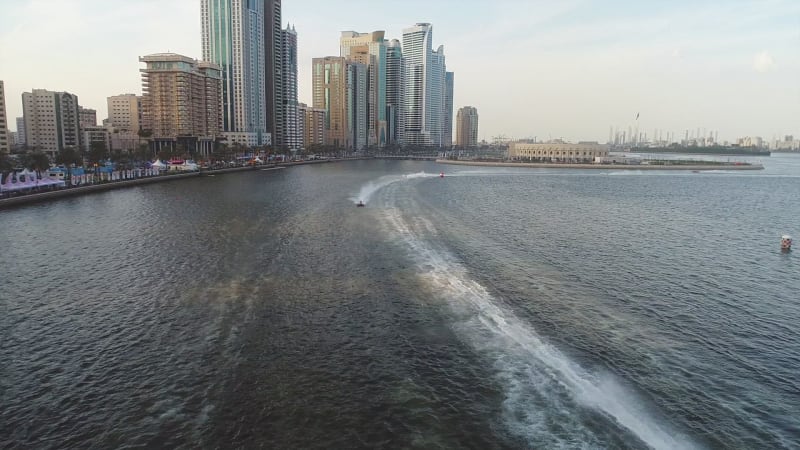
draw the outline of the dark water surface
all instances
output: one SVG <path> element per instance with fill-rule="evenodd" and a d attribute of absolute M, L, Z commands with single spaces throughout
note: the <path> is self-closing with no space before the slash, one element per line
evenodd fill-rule
<path fill-rule="evenodd" d="M 443 166 L 432 163 L 361 161 L 214 176 L 114 191 L 0 212 L 0 448 L 216 447 L 275 448 L 345 447 L 430 448 L 800 448 L 800 260 L 778 250 L 781 233 L 800 235 L 800 154 L 765 157 L 766 171 L 708 173 L 544 170 Z M 362 198 L 367 208 L 353 207 Z"/>

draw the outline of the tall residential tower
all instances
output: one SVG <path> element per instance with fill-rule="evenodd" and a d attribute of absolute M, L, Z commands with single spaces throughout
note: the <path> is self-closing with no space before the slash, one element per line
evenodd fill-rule
<path fill-rule="evenodd" d="M 342 31 L 340 39 L 340 55 L 348 60 L 365 65 L 367 69 L 366 99 L 367 103 L 366 113 L 367 137 L 367 145 L 374 146 L 386 146 L 388 137 L 386 114 L 387 78 L 387 45 L 384 39 L 385 31 L 378 31 L 367 33 L 360 33 L 353 31 Z"/>
<path fill-rule="evenodd" d="M 403 82 L 404 78 L 403 58 L 401 45 L 399 40 L 393 39 L 387 43 L 386 70 L 386 110 L 387 136 L 387 144 L 392 145 L 398 145 L 402 144 L 404 118 L 403 111 L 404 86 Z"/>
<path fill-rule="evenodd" d="M 269 144 L 270 138 L 267 126 L 269 111 L 267 104 L 268 75 L 266 47 L 267 35 L 272 33 L 272 29 L 266 20 L 265 8 L 271 6 L 272 0 L 201 0 L 203 59 L 220 66 L 222 76 L 222 109 L 223 129 L 229 143 L 237 143 L 249 146 Z"/>
<path fill-rule="evenodd" d="M 298 125 L 298 86 L 297 35 L 294 27 L 288 27 L 281 31 L 281 77 L 280 92 L 276 92 L 281 103 L 275 105 L 276 128 L 273 134 L 273 143 L 279 148 L 291 150 L 297 150 L 303 145 Z"/>
<path fill-rule="evenodd" d="M 476 107 L 466 106 L 459 109 L 457 116 L 457 120 L 456 145 L 460 147 L 472 147 L 477 146 L 478 138 L 478 115 Z"/>
<path fill-rule="evenodd" d="M 414 26 L 403 30 L 403 54 L 405 71 L 404 90 L 404 144 L 409 145 L 431 146 L 440 147 L 444 145 L 446 78 L 445 56 L 443 46 L 434 51 L 432 45 L 432 25 L 428 23 L 419 23 Z"/>
<path fill-rule="evenodd" d="M 0 153 L 9 153 L 11 147 L 14 143 L 10 139 L 10 134 L 7 127 L 6 106 L 5 97 L 4 82 L 0 79 Z"/>
<path fill-rule="evenodd" d="M 341 57 L 330 56 L 321 58 L 313 58 L 312 67 L 313 108 L 325 111 L 324 125 L 325 139 L 326 144 L 339 148 L 347 148 L 347 129 L 346 60 Z"/>

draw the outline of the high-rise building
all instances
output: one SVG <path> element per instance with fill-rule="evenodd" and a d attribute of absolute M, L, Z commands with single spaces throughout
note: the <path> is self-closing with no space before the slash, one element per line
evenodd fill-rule
<path fill-rule="evenodd" d="M 6 106 L 5 97 L 4 82 L 0 79 L 0 153 L 9 153 L 13 142 L 11 141 L 9 132 L 7 127 Z"/>
<path fill-rule="evenodd" d="M 220 66 L 206 62 L 199 62 L 185 56 L 169 53 L 140 57 L 140 62 L 146 63 L 146 68 L 141 69 L 143 88 L 142 111 L 142 128 L 152 133 L 152 140 L 156 149 L 163 147 L 171 147 L 179 143 L 183 145 L 187 151 L 207 154 L 213 150 L 213 143 L 222 131 L 222 118 L 220 105 L 221 81 Z"/>
<path fill-rule="evenodd" d="M 352 61 L 347 61 L 346 65 L 347 75 L 347 92 L 346 96 L 347 100 L 347 111 L 348 143 L 347 148 L 357 151 L 361 150 L 367 145 L 369 128 L 368 123 L 368 67 L 364 64 Z"/>
<path fill-rule="evenodd" d="M 325 110 L 325 143 L 341 149 L 360 150 L 367 145 L 368 126 L 367 121 L 367 66 L 341 57 L 330 56 L 319 58 L 314 58 L 312 64 L 312 74 L 313 108 Z"/>
<path fill-rule="evenodd" d="M 92 109 L 86 108 L 79 106 L 79 125 L 82 130 L 89 127 L 97 127 L 97 117 L 96 110 Z"/>
<path fill-rule="evenodd" d="M 219 66 L 222 74 L 222 111 L 223 129 L 229 142 L 255 146 L 269 144 L 268 115 L 272 112 L 267 105 L 270 72 L 268 62 L 273 60 L 265 45 L 272 33 L 266 10 L 275 0 L 201 0 L 203 59 Z"/>
<path fill-rule="evenodd" d="M 432 48 L 432 35 L 433 27 L 427 23 L 419 23 L 412 27 L 403 30 L 403 54 L 405 71 L 404 90 L 404 144 L 409 145 L 417 145 L 441 147 L 444 143 L 445 109 L 445 77 L 446 67 L 443 46 L 438 47 L 435 52 Z"/>
<path fill-rule="evenodd" d="M 26 146 L 53 155 L 68 147 L 80 148 L 80 136 L 79 107 L 77 96 L 66 92 L 55 92 L 42 89 L 36 89 L 22 94 L 23 112 L 25 124 Z"/>
<path fill-rule="evenodd" d="M 325 111 L 324 127 L 326 144 L 331 145 L 336 148 L 348 148 L 347 84 L 346 61 L 343 57 L 328 56 L 320 58 L 312 58 L 312 76 L 313 108 Z"/>
<path fill-rule="evenodd" d="M 281 43 L 282 47 L 281 66 L 282 71 L 281 82 L 281 103 L 275 107 L 278 118 L 276 122 L 277 129 L 273 135 L 273 143 L 279 148 L 294 150 L 299 149 L 302 144 L 302 136 L 299 132 L 297 118 L 298 90 L 297 34 L 294 27 L 287 27 L 281 34 Z"/>
<path fill-rule="evenodd" d="M 445 72 L 445 89 L 444 112 L 445 119 L 444 119 L 443 142 L 443 147 L 450 148 L 453 144 L 453 104 L 454 82 L 454 72 Z"/>
<path fill-rule="evenodd" d="M 342 31 L 340 39 L 340 55 L 351 61 L 363 64 L 367 67 L 367 107 L 368 145 L 385 146 L 388 140 L 388 134 L 386 117 L 387 77 L 387 44 L 384 38 L 385 31 L 378 31 L 367 33 L 358 33 L 354 31 Z"/>
<path fill-rule="evenodd" d="M 136 133 L 140 132 L 141 108 L 142 97 L 134 94 L 123 94 L 114 96 L 107 98 L 108 115 L 109 123 L 116 130 Z"/>
<path fill-rule="evenodd" d="M 282 122 L 284 116 L 278 113 L 285 100 L 284 94 L 283 67 L 283 38 L 281 0 L 249 0 L 253 1 L 263 1 L 264 21 L 263 46 L 265 58 L 264 72 L 266 115 L 266 131 L 273 137 L 271 144 L 277 145 L 275 137 L 279 130 L 284 129 Z"/>
<path fill-rule="evenodd" d="M 325 145 L 325 110 L 310 107 L 302 103 L 298 107 L 298 117 L 299 129 L 302 134 L 302 147 L 308 149 L 314 146 L 318 146 Z"/>
<path fill-rule="evenodd" d="M 16 144 L 18 145 L 25 146 L 27 142 L 26 140 L 26 136 L 25 121 L 24 117 L 16 117 L 17 135 L 17 140 Z"/>
<path fill-rule="evenodd" d="M 460 147 L 472 147 L 477 146 L 478 140 L 478 116 L 477 109 L 470 106 L 466 106 L 459 109 L 456 122 L 456 145 Z"/>
<path fill-rule="evenodd" d="M 404 85 L 402 48 L 399 40 L 393 39 L 387 43 L 386 70 L 386 110 L 387 136 L 387 144 L 402 144 L 402 137 L 404 118 L 403 112 Z"/>

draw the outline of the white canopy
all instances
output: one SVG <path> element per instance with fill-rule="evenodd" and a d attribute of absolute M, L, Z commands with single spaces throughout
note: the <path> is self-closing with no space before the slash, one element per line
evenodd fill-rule
<path fill-rule="evenodd" d="M 65 185 L 65 181 L 51 179 L 47 177 L 39 179 L 35 173 L 30 171 L 25 170 L 16 174 L 16 183 L 14 180 L 14 174 L 9 174 L 6 179 L 5 183 L 0 184 L 0 192 L 7 192 L 27 190 L 39 187 L 57 186 L 61 187 Z M 23 175 L 25 176 L 25 181 L 20 181 Z"/>

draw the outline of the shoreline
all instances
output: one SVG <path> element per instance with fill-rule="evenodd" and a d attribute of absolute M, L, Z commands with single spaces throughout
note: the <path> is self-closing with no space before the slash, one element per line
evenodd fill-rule
<path fill-rule="evenodd" d="M 28 194 L 7 198 L 0 199 L 0 210 L 42 202 L 51 201 L 76 196 L 84 195 L 142 185 L 213 175 L 247 171 L 275 171 L 293 166 L 355 160 L 364 158 L 343 159 L 304 161 L 269 164 L 254 166 L 236 167 L 207 170 L 201 170 L 194 172 L 152 176 L 127 180 L 121 180 L 86 186 L 71 187 L 52 191 Z"/>
<path fill-rule="evenodd" d="M 650 165 L 646 164 L 638 165 L 614 164 L 576 164 L 554 163 L 522 163 L 467 161 L 449 160 L 437 159 L 436 162 L 443 164 L 474 166 L 513 167 L 555 169 L 595 169 L 618 170 L 680 170 L 699 171 L 722 170 L 762 170 L 765 168 L 760 164 L 742 164 L 738 165 L 730 164 L 706 165 Z"/>

